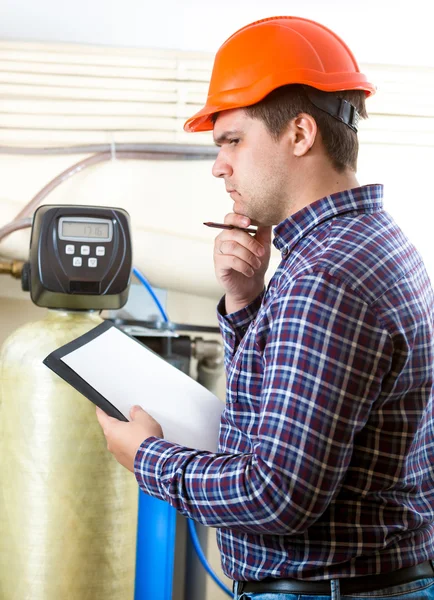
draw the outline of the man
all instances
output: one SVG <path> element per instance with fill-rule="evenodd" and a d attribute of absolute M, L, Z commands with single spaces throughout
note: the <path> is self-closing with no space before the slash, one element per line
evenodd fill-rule
<path fill-rule="evenodd" d="M 119 461 L 135 473 L 139 486 L 147 493 L 167 501 L 185 515 L 217 529 L 224 572 L 235 581 L 235 597 L 274 600 L 317 597 L 380 597 L 434 599 L 434 548 L 433 293 L 420 255 L 382 207 L 382 185 L 359 186 L 356 176 L 358 118 L 366 116 L 364 100 L 375 89 L 360 72 L 350 50 L 332 32 L 312 21 L 290 17 L 277 17 L 256 22 L 235 33 L 221 48 L 216 57 L 206 106 L 185 123 L 188 131 L 211 130 L 220 149 L 212 174 L 223 179 L 235 206 L 224 221 L 237 227 L 216 237 L 214 253 L 216 274 L 225 292 L 217 310 L 226 351 L 227 399 L 221 426 L 219 454 L 200 452 L 164 441 L 160 425 L 140 409 L 132 409 L 132 423 L 120 423 L 98 411 L 110 448 Z M 270 256 L 271 227 L 276 225 L 273 244 L 280 250 L 282 260 L 266 290 L 263 283 Z M 254 238 L 241 229 L 253 224 L 259 226 Z"/>

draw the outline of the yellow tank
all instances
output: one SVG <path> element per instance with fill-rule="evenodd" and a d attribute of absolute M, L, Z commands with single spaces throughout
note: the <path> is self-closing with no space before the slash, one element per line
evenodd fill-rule
<path fill-rule="evenodd" d="M 134 594 L 137 505 L 138 490 L 134 476 L 118 464 L 107 451 L 105 439 L 96 419 L 94 405 L 49 370 L 41 361 L 52 351 L 98 325 L 102 321 L 96 314 L 50 311 L 45 319 L 21 327 L 6 340 L 0 355 L 0 600 L 133 600 Z"/>

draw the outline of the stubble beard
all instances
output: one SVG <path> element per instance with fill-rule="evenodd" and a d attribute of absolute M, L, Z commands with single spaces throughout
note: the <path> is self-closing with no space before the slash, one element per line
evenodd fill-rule
<path fill-rule="evenodd" d="M 274 226 L 279 224 L 283 220 L 282 211 L 282 200 L 278 194 L 274 194 L 267 197 L 255 198 L 254 197 L 247 208 L 249 214 L 245 215 L 251 219 L 253 224 L 267 226 Z"/>

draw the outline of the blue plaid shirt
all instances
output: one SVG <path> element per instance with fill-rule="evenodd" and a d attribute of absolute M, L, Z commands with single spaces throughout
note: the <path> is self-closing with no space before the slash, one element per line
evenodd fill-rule
<path fill-rule="evenodd" d="M 226 351 L 227 399 L 221 423 L 219 453 L 192 450 L 157 438 L 146 439 L 136 455 L 135 468 L 138 484 L 147 493 L 167 501 L 183 514 L 217 529 L 224 573 L 234 580 L 259 580 L 268 576 L 317 580 L 385 572 L 413 565 L 434 557 L 434 421 L 433 417 L 434 313 L 433 291 L 420 256 L 382 207 L 382 185 L 371 185 L 328 196 L 300 210 L 275 228 L 275 244 L 283 258 L 266 291 L 248 307 L 226 316 L 223 301 L 219 307 L 219 320 Z"/>

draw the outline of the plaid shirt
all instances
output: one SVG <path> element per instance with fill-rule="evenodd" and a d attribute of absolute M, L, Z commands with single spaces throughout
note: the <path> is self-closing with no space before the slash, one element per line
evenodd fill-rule
<path fill-rule="evenodd" d="M 153 437 L 145 441 L 137 453 L 135 467 L 138 483 L 145 492 L 167 501 L 183 514 L 217 529 L 224 573 L 234 580 L 259 580 L 268 576 L 319 579 L 387 572 L 434 558 L 434 545 L 433 292 L 420 256 L 382 207 L 382 185 L 371 185 L 328 196 L 300 210 L 276 227 L 274 244 L 281 252 L 282 260 L 265 293 L 245 309 L 225 316 L 220 303 L 219 320 L 226 350 L 227 400 L 221 424 L 218 454 L 189 449 Z"/>

